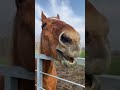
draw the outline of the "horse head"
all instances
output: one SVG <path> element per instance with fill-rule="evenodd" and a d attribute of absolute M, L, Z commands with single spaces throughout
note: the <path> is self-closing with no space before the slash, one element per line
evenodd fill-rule
<path fill-rule="evenodd" d="M 35 26 L 35 21 L 34 23 L 35 19 L 34 21 L 35 15 L 34 13 L 35 9 L 35 3 L 34 5 L 35 1 L 36 0 L 15 0 L 17 10 L 16 17 L 17 18 L 17 22 L 21 23 L 22 28 L 23 27 L 25 27 L 29 28 L 29 32 L 31 32 L 34 36 L 35 30 L 34 32 Z"/>
<path fill-rule="evenodd" d="M 105 17 L 99 12 L 98 11 L 90 2 L 86 1 L 86 28 L 85 33 L 86 31 L 85 35 L 86 34 L 85 36 L 86 40 L 86 54 L 87 52 L 86 59 L 86 73 L 91 74 L 100 74 L 104 72 L 107 68 L 108 66 L 109 68 L 110 60 L 110 50 L 108 36 L 109 31 L 108 24 L 106 17 Z"/>
<path fill-rule="evenodd" d="M 67 67 L 74 66 L 76 65 L 76 61 L 75 58 L 80 56 L 80 36 L 78 32 L 71 26 L 63 21 L 61 21 L 59 15 L 56 16 L 58 17 L 49 17 L 49 18 L 45 16 L 43 12 L 42 11 L 41 18 L 42 24 L 41 28 L 42 27 L 41 44 L 41 53 L 45 54 L 54 58 L 57 60 L 59 60 L 64 65 L 69 66 Z"/>
<path fill-rule="evenodd" d="M 86 50 L 85 50 L 87 55 L 86 55 L 85 59 L 86 57 L 86 63 L 85 70 L 86 78 L 85 76 L 86 89 L 84 90 L 98 90 L 100 89 L 98 80 L 96 79 L 95 79 L 94 75 L 96 75 L 97 73 L 97 75 L 105 73 L 108 68 L 109 68 L 111 59 L 109 58 L 111 57 L 110 54 L 110 49 L 109 45 L 108 36 L 109 31 L 108 24 L 106 17 L 103 16 L 88 0 L 86 0 L 86 8 L 85 12 L 86 14 L 85 19 L 86 17 L 85 30 L 85 37 L 86 43 L 85 41 L 86 47 L 85 45 Z M 95 89 L 92 89 L 93 88 Z"/>

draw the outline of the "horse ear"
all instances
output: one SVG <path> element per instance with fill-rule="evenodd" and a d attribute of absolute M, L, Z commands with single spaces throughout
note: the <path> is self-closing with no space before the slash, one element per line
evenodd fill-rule
<path fill-rule="evenodd" d="M 16 6 L 18 8 L 27 0 L 15 0 Z"/>
<path fill-rule="evenodd" d="M 47 19 L 47 18 L 44 14 L 42 10 L 41 17 L 41 21 L 43 21 Z"/>
<path fill-rule="evenodd" d="M 60 19 L 60 17 L 58 13 L 57 15 L 57 19 Z"/>

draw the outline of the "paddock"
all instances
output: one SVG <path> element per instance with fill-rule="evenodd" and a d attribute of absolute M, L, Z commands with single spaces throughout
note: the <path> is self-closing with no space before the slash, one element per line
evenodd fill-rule
<path fill-rule="evenodd" d="M 35 58 L 37 59 L 37 63 L 36 66 L 37 64 L 36 68 L 35 72 L 36 70 L 36 74 L 37 80 L 35 85 L 37 88 L 37 90 L 45 90 L 43 87 L 42 78 L 44 73 L 44 75 L 47 75 L 51 77 L 57 78 L 59 80 L 69 83 L 73 84 L 82 88 L 85 88 L 85 86 L 71 81 L 65 79 L 55 76 L 42 72 L 42 60 L 45 60 L 43 59 L 48 60 L 54 60 L 54 59 L 43 54 L 38 55 L 40 54 L 35 54 Z M 79 61 L 78 63 L 82 65 L 85 65 L 85 58 L 76 58 L 80 60 Z"/>

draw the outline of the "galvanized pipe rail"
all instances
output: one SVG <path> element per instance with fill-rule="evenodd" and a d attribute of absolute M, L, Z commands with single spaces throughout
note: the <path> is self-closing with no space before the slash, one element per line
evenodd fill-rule
<path fill-rule="evenodd" d="M 42 72 L 42 61 L 45 60 L 54 60 L 54 58 L 49 57 L 43 54 L 38 55 L 40 54 L 35 54 L 35 58 L 37 59 L 37 70 L 34 71 L 36 71 L 37 79 L 37 85 L 36 83 L 37 90 L 46 90 L 43 88 L 43 84 L 42 80 L 43 74 L 46 75 L 53 77 L 66 82 L 73 84 L 80 87 L 85 88 L 85 86 L 71 81 L 65 79 L 55 76 L 53 76 L 53 75 Z M 83 59 L 86 60 L 84 58 L 81 58 L 83 60 Z M 79 58 L 79 59 L 80 59 L 80 58 Z"/>

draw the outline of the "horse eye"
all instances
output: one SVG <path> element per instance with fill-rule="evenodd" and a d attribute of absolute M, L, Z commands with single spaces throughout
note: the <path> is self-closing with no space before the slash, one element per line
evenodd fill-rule
<path fill-rule="evenodd" d="M 47 24 L 48 23 L 43 23 L 41 27 L 43 29 Z"/>
<path fill-rule="evenodd" d="M 64 34 L 61 36 L 61 41 L 64 43 L 69 43 L 69 45 L 72 41 L 72 39 L 68 37 Z"/>

